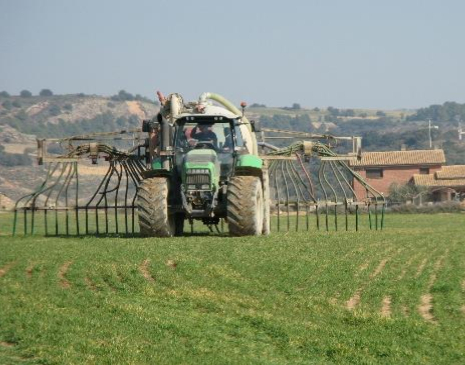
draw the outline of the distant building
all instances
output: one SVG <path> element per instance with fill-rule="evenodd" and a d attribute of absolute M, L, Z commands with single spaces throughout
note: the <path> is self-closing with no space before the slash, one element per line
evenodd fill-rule
<path fill-rule="evenodd" d="M 410 182 L 415 185 L 427 187 L 433 201 L 435 202 L 452 201 L 450 200 L 463 201 L 465 198 L 465 165 L 453 165 L 451 166 L 443 166 L 441 170 L 428 174 L 429 175 L 414 174 Z"/>
<path fill-rule="evenodd" d="M 433 174 L 441 169 L 445 162 L 444 150 L 437 150 L 421 150 L 399 151 L 373 152 L 363 152 L 360 160 L 354 160 L 349 163 L 352 168 L 356 171 L 374 188 L 385 196 L 389 195 L 389 188 L 392 183 L 396 183 L 401 185 L 409 183 L 414 175 L 426 175 Z M 366 190 L 358 181 L 354 180 L 353 185 L 355 192 L 360 199 L 366 196 Z"/>

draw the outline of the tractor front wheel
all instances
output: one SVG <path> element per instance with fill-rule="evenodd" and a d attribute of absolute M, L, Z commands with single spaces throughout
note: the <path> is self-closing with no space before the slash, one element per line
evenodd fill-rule
<path fill-rule="evenodd" d="M 174 235 L 181 235 L 183 230 L 184 217 L 178 214 L 177 215 L 169 213 L 168 205 L 169 183 L 168 179 L 163 177 L 156 177 L 143 180 L 139 187 L 137 199 L 140 232 L 142 236 L 157 237 L 170 237 Z"/>
<path fill-rule="evenodd" d="M 227 199 L 227 218 L 229 226 L 229 231 L 232 236 L 261 235 L 263 230 L 264 208 L 263 193 L 262 184 L 260 178 L 255 176 L 235 176 L 228 182 Z"/>

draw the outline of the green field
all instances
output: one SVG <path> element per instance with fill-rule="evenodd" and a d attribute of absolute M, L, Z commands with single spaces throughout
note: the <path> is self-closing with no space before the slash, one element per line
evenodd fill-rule
<path fill-rule="evenodd" d="M 172 239 L 73 237 L 16 237 L 0 236 L 0 364 L 190 364 L 214 364 L 403 363 L 464 364 L 465 358 L 465 214 L 442 215 L 387 215 L 385 231 L 275 233 L 269 237 L 233 238 L 206 234 Z M 8 215 L 1 215 L 0 224 L 6 228 Z"/>

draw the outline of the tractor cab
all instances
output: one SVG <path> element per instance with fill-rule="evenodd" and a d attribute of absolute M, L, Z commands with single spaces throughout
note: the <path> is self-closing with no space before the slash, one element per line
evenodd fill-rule
<path fill-rule="evenodd" d="M 220 120 L 213 120 L 207 118 L 199 121 L 183 120 L 178 121 L 174 137 L 175 163 L 179 175 L 182 176 L 187 167 L 185 163 L 194 163 L 197 165 L 208 165 L 214 159 L 214 164 L 218 164 L 218 170 L 213 173 L 217 175 L 218 180 L 227 180 L 231 173 L 234 163 L 235 152 L 243 146 L 243 142 L 239 128 L 235 125 L 237 120 L 223 118 Z"/>
<path fill-rule="evenodd" d="M 240 131 L 236 126 L 236 120 L 222 117 L 206 117 L 200 118 L 189 117 L 178 120 L 175 127 L 174 144 L 174 162 L 177 174 L 182 179 L 180 188 L 184 208 L 191 217 L 199 216 L 203 217 L 216 209 L 225 209 L 224 190 L 228 181 L 232 174 L 236 151 L 243 145 Z"/>

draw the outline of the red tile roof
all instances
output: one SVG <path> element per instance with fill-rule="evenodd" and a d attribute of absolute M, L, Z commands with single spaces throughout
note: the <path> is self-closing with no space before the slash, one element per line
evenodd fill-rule
<path fill-rule="evenodd" d="M 361 160 L 354 160 L 350 161 L 350 165 L 354 167 L 388 166 L 423 165 L 440 165 L 445 164 L 445 158 L 444 151 L 439 149 L 440 150 L 421 150 L 399 151 L 373 152 L 363 152 Z"/>
<path fill-rule="evenodd" d="M 465 165 L 454 165 L 452 166 L 443 166 L 441 170 L 433 174 L 414 174 L 412 179 L 414 184 L 417 185 L 432 187 L 465 187 Z"/>
<path fill-rule="evenodd" d="M 450 166 L 443 166 L 441 170 L 436 172 L 436 178 L 439 179 L 465 179 L 465 165 L 454 165 Z"/>

